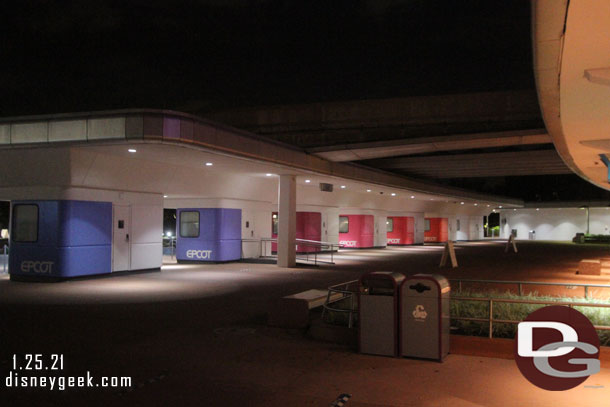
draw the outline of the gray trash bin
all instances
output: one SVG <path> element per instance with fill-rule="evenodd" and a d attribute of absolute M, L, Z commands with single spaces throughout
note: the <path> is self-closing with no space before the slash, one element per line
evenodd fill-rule
<path fill-rule="evenodd" d="M 359 283 L 359 352 L 368 354 L 392 356 L 399 356 L 398 322 L 399 300 L 399 293 L 400 285 L 405 279 L 404 274 L 393 272 L 371 272 L 362 276 Z"/>
<path fill-rule="evenodd" d="M 401 356 L 442 360 L 449 352 L 450 324 L 450 286 L 448 280 L 440 275 L 417 274 L 403 281 L 401 288 L 401 315 L 400 320 Z"/>

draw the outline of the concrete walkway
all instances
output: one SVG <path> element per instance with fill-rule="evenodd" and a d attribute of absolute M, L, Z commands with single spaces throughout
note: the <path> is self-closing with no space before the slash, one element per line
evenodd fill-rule
<path fill-rule="evenodd" d="M 351 393 L 353 397 L 346 406 L 574 406 L 605 406 L 610 398 L 610 371 L 605 369 L 574 390 L 559 393 L 543 391 L 530 384 L 520 374 L 512 360 L 450 355 L 444 363 L 359 355 L 341 346 L 316 342 L 305 338 L 302 332 L 268 328 L 265 324 L 265 315 L 272 301 L 284 295 L 354 279 L 369 270 L 396 270 L 410 273 L 437 272 L 441 249 L 436 245 L 382 250 L 351 251 L 341 254 L 335 266 L 282 269 L 270 265 L 235 263 L 220 265 L 167 265 L 159 272 L 47 284 L 16 283 L 0 276 L 0 380 L 9 373 L 13 353 L 65 354 L 65 375 L 80 374 L 132 376 L 134 391 L 76 389 L 56 392 L 0 388 L 1 405 L 20 406 L 70 405 L 131 406 L 171 405 L 188 406 L 327 406 L 341 393 Z M 605 246 L 533 243 L 521 245 L 518 256 L 504 255 L 502 244 L 486 242 L 460 245 L 457 253 L 461 268 L 443 270 L 450 276 L 489 278 L 610 282 L 607 277 L 576 276 L 574 272 L 580 258 L 605 257 Z"/>

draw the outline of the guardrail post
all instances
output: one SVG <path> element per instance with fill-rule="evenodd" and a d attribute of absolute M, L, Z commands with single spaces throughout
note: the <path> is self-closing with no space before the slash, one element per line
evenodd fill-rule
<path fill-rule="evenodd" d="M 584 287 L 585 299 L 589 299 L 589 293 L 588 288 L 589 288 L 586 284 Z"/>
<path fill-rule="evenodd" d="M 493 299 L 490 298 L 489 301 L 489 338 L 492 339 L 493 337 Z"/>
<path fill-rule="evenodd" d="M 518 295 L 521 296 L 522 296 L 522 283 L 518 283 Z"/>

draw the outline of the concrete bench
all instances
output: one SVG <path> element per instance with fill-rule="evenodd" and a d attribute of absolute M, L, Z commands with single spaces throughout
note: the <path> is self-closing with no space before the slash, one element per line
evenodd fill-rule
<path fill-rule="evenodd" d="M 579 262 L 578 274 L 585 275 L 601 275 L 601 261 L 593 259 L 584 259 Z"/>
<path fill-rule="evenodd" d="M 326 301 L 328 294 L 328 290 L 322 289 L 312 289 L 303 292 L 283 297 L 276 302 L 269 313 L 268 320 L 268 325 L 289 328 L 304 328 L 308 326 L 309 322 L 309 310 L 322 306 Z M 342 293 L 331 293 L 331 301 L 337 300 L 342 297 Z"/>

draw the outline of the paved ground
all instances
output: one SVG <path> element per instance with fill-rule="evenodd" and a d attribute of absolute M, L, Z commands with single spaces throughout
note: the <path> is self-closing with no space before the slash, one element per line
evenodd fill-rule
<path fill-rule="evenodd" d="M 610 405 L 610 370 L 605 369 L 574 390 L 557 393 L 539 390 L 522 378 L 513 361 L 497 359 L 451 355 L 442 363 L 357 355 L 344 347 L 307 340 L 300 332 L 265 327 L 265 314 L 273 300 L 287 294 L 353 279 L 369 270 L 396 270 L 408 273 L 437 272 L 441 249 L 435 245 L 381 250 L 351 251 L 340 254 L 335 266 L 282 269 L 269 265 L 237 263 L 201 266 L 166 265 L 161 272 L 50 284 L 14 283 L 0 276 L 0 380 L 9 375 L 13 353 L 65 354 L 65 375 L 79 374 L 132 376 L 135 390 L 128 392 L 98 389 L 55 392 L 0 387 L 0 405 L 93 405 L 306 406 L 327 406 L 342 392 L 354 395 L 346 406 L 442 405 L 471 406 L 583 405 L 598 406 Z M 610 284 L 610 276 L 592 277 L 574 275 L 580 258 L 606 257 L 608 250 L 605 246 L 562 244 L 521 244 L 519 254 L 504 254 L 502 244 L 486 242 L 461 245 L 458 249 L 459 268 L 444 270 L 449 277 L 584 282 Z"/>

